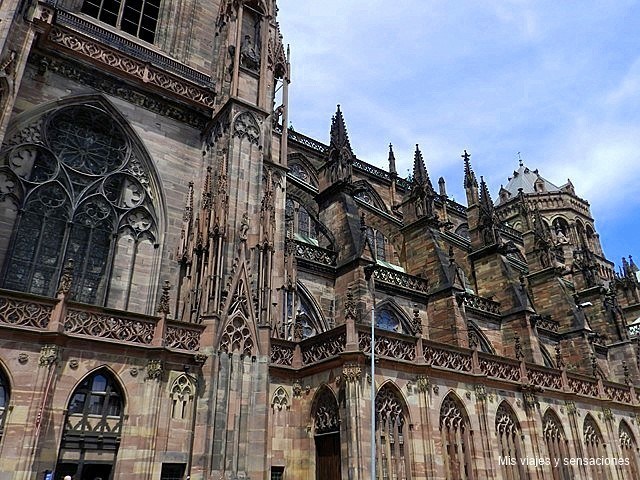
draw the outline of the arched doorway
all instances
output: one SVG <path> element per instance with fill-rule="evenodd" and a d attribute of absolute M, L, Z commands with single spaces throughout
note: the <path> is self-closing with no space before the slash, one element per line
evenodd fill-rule
<path fill-rule="evenodd" d="M 314 436 L 316 456 L 316 480 L 341 480 L 341 474 L 340 422 L 338 405 L 334 394 L 326 387 L 322 387 L 315 402 L 314 417 Z"/>
<path fill-rule="evenodd" d="M 75 390 L 68 405 L 65 419 L 63 435 L 59 453 L 55 476 L 56 480 L 62 480 L 65 475 L 71 475 L 74 480 L 112 480 L 115 463 L 121 438 L 124 403 L 124 397 L 121 388 L 111 373 L 103 368 L 86 377 Z"/>

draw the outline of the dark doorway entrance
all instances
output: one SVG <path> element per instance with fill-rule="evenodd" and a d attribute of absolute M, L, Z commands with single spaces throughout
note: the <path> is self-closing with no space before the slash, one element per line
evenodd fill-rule
<path fill-rule="evenodd" d="M 339 432 L 334 432 L 315 436 L 316 452 L 316 480 L 341 480 L 341 463 L 340 436 Z"/>

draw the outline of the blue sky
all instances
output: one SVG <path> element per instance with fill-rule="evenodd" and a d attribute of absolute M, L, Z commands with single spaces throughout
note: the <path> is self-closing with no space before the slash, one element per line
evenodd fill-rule
<path fill-rule="evenodd" d="M 640 259 L 637 239 L 640 235 L 640 89 L 640 1 L 585 1 L 468 0 L 445 1 L 419 0 L 280 0 L 279 20 L 285 42 L 291 44 L 292 82 L 290 89 L 290 119 L 295 129 L 324 142 L 328 141 L 330 120 L 338 102 L 342 106 L 354 152 L 363 160 L 385 168 L 389 142 L 393 143 L 400 175 L 405 176 L 411 167 L 416 142 L 420 145 L 432 178 L 445 177 L 449 195 L 464 204 L 461 151 L 470 151 L 474 170 L 488 181 L 493 198 L 518 164 L 518 151 L 527 166 L 539 169 L 543 176 L 560 186 L 570 177 L 578 195 L 590 201 L 606 255 L 618 264 L 622 255 L 635 254 Z"/>

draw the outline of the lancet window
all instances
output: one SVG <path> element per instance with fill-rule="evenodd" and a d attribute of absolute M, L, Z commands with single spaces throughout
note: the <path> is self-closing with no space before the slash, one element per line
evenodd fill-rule
<path fill-rule="evenodd" d="M 124 415 L 124 398 L 120 387 L 110 372 L 103 369 L 85 378 L 72 394 L 67 410 L 56 472 L 61 477 L 67 475 L 77 478 L 111 478 L 120 442 Z M 94 460 L 100 458 L 99 463 Z"/>
<path fill-rule="evenodd" d="M 587 415 L 584 422 L 583 431 L 583 435 L 588 459 L 589 458 L 603 458 L 607 456 L 606 452 L 605 443 L 601 432 L 594 419 L 591 415 Z M 605 480 L 609 480 L 608 470 L 607 466 L 594 464 L 596 465 L 589 465 L 592 477 Z"/>
<path fill-rule="evenodd" d="M 191 404 L 193 401 L 195 393 L 195 389 L 192 380 L 187 375 L 183 374 L 178 377 L 174 382 L 171 389 L 171 417 L 175 420 L 183 420 L 187 419 L 190 412 Z"/>
<path fill-rule="evenodd" d="M 516 417 L 510 406 L 504 401 L 499 407 L 496 413 L 496 418 L 495 425 L 500 447 L 500 455 L 503 461 L 499 462 L 502 466 L 504 476 L 505 480 L 528 479 L 528 473 L 525 466 L 521 461 L 524 457 L 523 453 L 522 436 L 520 427 Z M 515 459 L 515 464 L 511 461 L 507 462 L 503 460 L 506 459 Z"/>
<path fill-rule="evenodd" d="M 619 428 L 619 443 L 623 458 L 629 458 L 629 464 L 624 467 L 628 474 L 628 478 L 634 478 L 632 479 L 640 478 L 640 464 L 638 460 L 638 446 L 635 437 L 630 428 L 625 422 L 621 422 Z"/>
<path fill-rule="evenodd" d="M 376 260 L 386 261 L 386 250 L 385 246 L 386 242 L 386 239 L 383 233 L 371 227 L 367 227 L 366 233 L 368 241 L 376 256 Z"/>
<path fill-rule="evenodd" d="M 564 461 L 569 457 L 567 442 L 564 431 L 561 425 L 560 421 L 555 413 L 549 409 L 545 414 L 543 418 L 543 433 L 550 459 L 552 464 L 560 466 L 557 468 L 551 468 L 552 474 L 554 480 L 568 480 L 572 478 L 568 463 Z"/>
<path fill-rule="evenodd" d="M 403 403 L 397 392 L 386 384 L 380 390 L 376 396 L 376 464 L 376 479 L 394 479 L 403 480 L 411 478 L 410 459 L 407 439 L 408 431 L 408 424 Z"/>
<path fill-rule="evenodd" d="M 321 318 L 318 309 L 314 304 L 305 288 L 298 284 L 295 289 L 287 290 L 284 291 L 286 309 L 278 332 L 280 338 L 284 338 L 297 341 L 312 337 L 321 332 L 326 330 L 325 324 Z"/>
<path fill-rule="evenodd" d="M 97 19 L 102 22 L 117 28 L 140 39 L 150 43 L 154 42 L 160 7 L 160 0 L 84 0 L 81 8 L 81 12 Z"/>
<path fill-rule="evenodd" d="M 129 303 L 131 282 L 143 281 L 148 284 L 150 271 L 141 272 L 134 269 L 136 255 L 142 252 L 153 258 L 156 239 L 157 222 L 149 177 L 124 130 L 113 117 L 100 108 L 86 105 L 76 105 L 61 108 L 47 114 L 33 125 L 11 138 L 7 146 L 0 154 L 0 174 L 11 181 L 13 198 L 19 209 L 13 218 L 4 218 L 14 224 L 10 252 L 5 256 L 3 288 L 49 296 L 54 296 L 64 267 L 73 259 L 73 299 L 82 303 L 103 304 L 124 309 L 132 307 Z M 123 278 L 112 292 L 109 302 L 111 276 Z M 128 243 L 136 245 L 132 250 Z M 128 254 L 122 249 L 134 251 Z"/>
<path fill-rule="evenodd" d="M 473 451 L 471 431 L 468 417 L 461 403 L 450 393 L 443 402 L 440 411 L 440 430 L 442 438 L 442 446 L 444 459 L 445 475 L 448 480 L 462 480 L 475 479 L 475 473 L 473 469 Z"/>

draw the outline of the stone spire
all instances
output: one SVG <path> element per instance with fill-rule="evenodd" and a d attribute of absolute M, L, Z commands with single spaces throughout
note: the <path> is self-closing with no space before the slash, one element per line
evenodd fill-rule
<path fill-rule="evenodd" d="M 330 132 L 330 142 L 326 167 L 326 177 L 330 185 L 340 181 L 350 183 L 352 175 L 352 167 L 355 157 L 351 148 L 344 119 L 338 104 L 336 113 L 332 118 L 332 122 Z"/>
<path fill-rule="evenodd" d="M 393 147 L 391 143 L 389 145 L 389 154 L 388 158 L 389 168 L 389 173 L 393 175 L 397 175 L 396 163 L 395 154 L 394 156 Z"/>
<path fill-rule="evenodd" d="M 465 149 L 462 157 L 464 160 L 464 174 L 465 172 L 464 181 L 464 188 L 478 187 L 478 183 L 476 177 L 476 176 L 471 167 L 470 160 L 470 153 L 469 155 Z"/>
<path fill-rule="evenodd" d="M 433 190 L 433 187 L 427 171 L 423 157 L 418 144 L 416 144 L 416 148 L 414 156 L 413 175 L 413 179 L 414 185 L 425 187 L 428 190 Z"/>
<path fill-rule="evenodd" d="M 339 150 L 347 149 L 353 155 L 349 140 L 344 118 L 339 105 L 337 105 L 337 110 L 333 117 L 330 132 L 330 147 Z"/>
<path fill-rule="evenodd" d="M 481 175 L 479 202 L 482 209 L 487 215 L 493 216 L 494 210 L 493 202 L 490 195 L 487 185 L 482 176 Z"/>
<path fill-rule="evenodd" d="M 471 207 L 478 204 L 478 183 L 475 174 L 471 168 L 470 159 L 470 153 L 469 155 L 465 149 L 462 157 L 464 160 L 464 186 L 466 194 L 467 200 L 467 206 Z"/>

